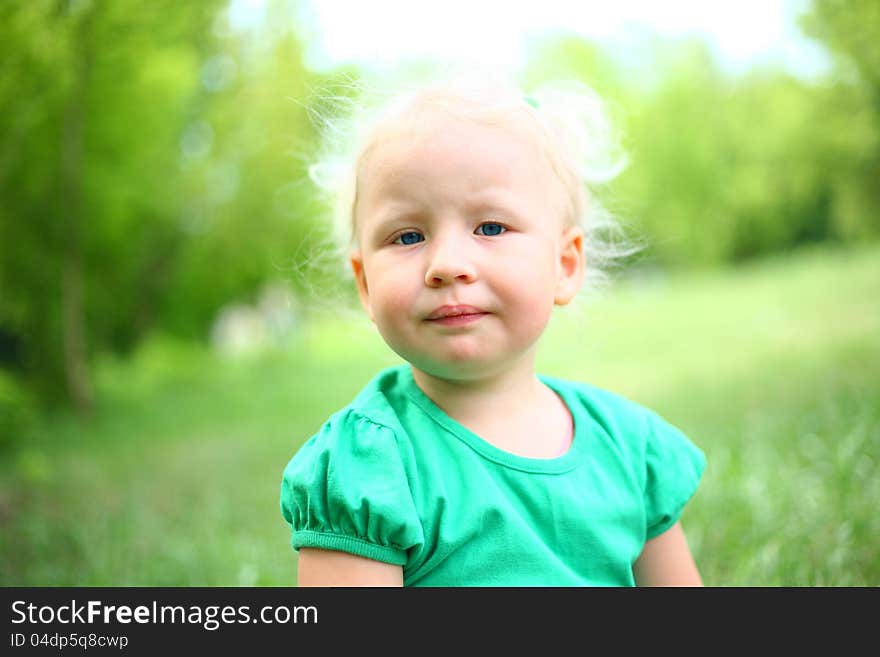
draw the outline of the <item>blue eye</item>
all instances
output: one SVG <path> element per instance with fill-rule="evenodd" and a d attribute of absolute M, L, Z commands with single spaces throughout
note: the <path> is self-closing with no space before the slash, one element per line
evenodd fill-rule
<path fill-rule="evenodd" d="M 399 235 L 394 241 L 394 243 L 405 245 L 410 245 L 415 244 L 424 240 L 423 234 L 415 231 L 408 231 Z"/>
<path fill-rule="evenodd" d="M 506 232 L 507 228 L 498 223 L 492 222 L 486 222 L 477 227 L 475 233 L 486 236 L 496 236 Z"/>

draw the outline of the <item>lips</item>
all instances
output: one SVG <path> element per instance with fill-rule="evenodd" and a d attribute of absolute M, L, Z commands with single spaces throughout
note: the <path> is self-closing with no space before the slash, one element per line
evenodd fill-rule
<path fill-rule="evenodd" d="M 430 313 L 426 318 L 428 321 L 443 320 L 457 318 L 465 318 L 469 316 L 477 317 L 487 314 L 484 310 L 468 305 L 445 305 L 437 308 Z"/>

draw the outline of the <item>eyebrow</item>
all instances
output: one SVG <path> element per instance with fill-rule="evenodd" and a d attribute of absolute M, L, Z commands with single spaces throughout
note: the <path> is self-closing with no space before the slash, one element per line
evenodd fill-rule
<path fill-rule="evenodd" d="M 515 219 L 524 219 L 523 215 L 521 215 L 505 193 L 501 193 L 489 191 L 477 194 L 465 204 L 466 210 L 471 213 L 478 213 L 488 211 L 497 211 L 510 216 Z"/>
<path fill-rule="evenodd" d="M 381 210 L 381 217 L 372 228 L 370 232 L 372 237 L 383 239 L 395 229 L 406 223 L 415 222 L 423 214 L 414 203 L 402 203 L 397 201 L 393 201 L 385 205 Z"/>
<path fill-rule="evenodd" d="M 405 194 L 393 198 L 385 202 L 379 210 L 381 217 L 370 231 L 373 238 L 382 239 L 402 225 L 409 223 L 418 224 L 424 220 L 425 211 L 419 202 L 406 198 Z M 497 212 L 511 219 L 525 221 L 524 215 L 519 213 L 505 192 L 488 189 L 475 194 L 462 205 L 468 214 L 478 214 L 484 212 Z"/>

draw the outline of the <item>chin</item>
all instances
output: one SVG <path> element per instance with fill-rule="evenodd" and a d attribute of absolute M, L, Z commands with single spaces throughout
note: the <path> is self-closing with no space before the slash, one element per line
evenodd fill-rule
<path fill-rule="evenodd" d="M 404 347 L 397 345 L 389 345 L 403 359 L 422 372 L 433 377 L 449 381 L 474 381 L 497 375 L 511 368 L 521 356 L 529 351 L 528 347 L 516 352 L 516 356 L 496 350 L 486 351 L 485 340 L 463 340 L 456 343 L 445 345 L 446 349 L 433 351 L 414 349 L 409 344 Z"/>
<path fill-rule="evenodd" d="M 460 356 L 455 358 L 435 359 L 407 359 L 412 365 L 421 371 L 435 378 L 450 381 L 476 381 L 493 375 L 505 369 L 505 365 L 496 362 L 491 359 L 474 357 L 466 358 Z"/>

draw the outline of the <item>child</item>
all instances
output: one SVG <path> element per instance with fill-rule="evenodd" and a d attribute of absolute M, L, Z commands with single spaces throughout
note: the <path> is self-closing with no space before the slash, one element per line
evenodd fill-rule
<path fill-rule="evenodd" d="M 570 303 L 599 262 L 605 246 L 591 235 L 604 215 L 589 186 L 610 169 L 592 166 L 606 154 L 596 127 L 604 125 L 596 97 L 580 86 L 552 87 L 526 97 L 511 84 L 448 82 L 429 86 L 404 97 L 373 123 L 353 161 L 351 183 L 342 208 L 351 267 L 362 304 L 387 344 L 407 362 L 379 373 L 349 405 L 335 413 L 289 462 L 281 486 L 281 510 L 292 531 L 300 586 L 559 586 L 702 585 L 678 519 L 702 476 L 705 456 L 681 432 L 638 404 L 590 385 L 535 374 L 535 349 L 555 307 Z"/>

